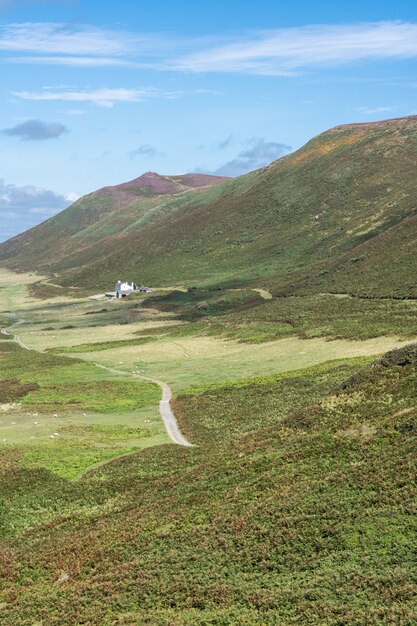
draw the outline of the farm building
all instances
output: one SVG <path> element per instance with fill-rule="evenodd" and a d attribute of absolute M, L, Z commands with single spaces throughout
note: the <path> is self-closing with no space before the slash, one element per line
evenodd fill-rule
<path fill-rule="evenodd" d="M 148 293 L 152 292 L 151 288 L 142 286 L 138 287 L 137 283 L 118 280 L 115 286 L 115 290 L 112 292 L 108 292 L 104 295 L 109 298 L 121 298 L 129 296 L 132 292 L 137 291 Z"/>

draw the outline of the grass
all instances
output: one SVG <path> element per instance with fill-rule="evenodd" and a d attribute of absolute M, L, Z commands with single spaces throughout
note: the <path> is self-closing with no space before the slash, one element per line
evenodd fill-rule
<path fill-rule="evenodd" d="M 277 298 L 260 306 L 231 313 L 222 320 L 226 333 L 230 336 L 239 336 L 245 341 L 263 341 L 294 333 L 303 338 L 323 337 L 362 340 L 391 334 L 403 337 L 417 337 L 417 300 L 369 299 L 362 299 L 354 297 L 338 297 L 338 294 L 319 294 L 313 296 Z"/>
<path fill-rule="evenodd" d="M 80 482 L 69 482 L 39 470 L 27 473 L 11 450 L 2 451 L 2 492 L 8 506 L 3 510 L 2 613 L 3 624 L 31 625 L 40 618 L 54 626 L 64 623 L 87 623 L 93 626 L 122 623 L 201 625 L 206 624 L 286 625 L 413 625 L 417 618 L 415 572 L 415 458 L 417 353 L 415 347 L 402 349 L 370 366 L 367 362 L 336 362 L 297 373 L 195 390 L 176 399 L 183 426 L 201 445 L 187 450 L 176 446 L 153 448 L 103 465 L 85 475 Z"/>
<path fill-rule="evenodd" d="M 157 415 L 152 415 L 153 419 L 143 419 L 143 415 L 150 415 L 144 412 L 132 415 L 135 419 L 135 423 L 130 419 L 131 426 L 115 421 L 105 424 L 101 423 L 88 423 L 78 420 L 63 425 L 59 430 L 59 440 L 55 441 L 53 446 L 50 442 L 36 445 L 21 447 L 21 466 L 32 468 L 36 467 L 43 468 L 63 478 L 71 480 L 78 477 L 91 468 L 113 458 L 122 456 L 148 447 L 167 443 L 167 438 L 161 429 Z M 141 423 L 140 429 L 137 423 Z"/>
<path fill-rule="evenodd" d="M 159 316 L 157 312 L 153 313 L 150 319 L 138 319 L 137 315 L 126 320 L 129 310 L 115 311 L 114 317 L 109 316 L 96 322 L 93 316 L 84 317 L 83 312 L 89 305 L 87 301 L 87 307 L 82 307 L 77 310 L 71 310 L 68 303 L 62 306 L 56 311 L 52 311 L 46 307 L 37 316 L 29 311 L 25 311 L 26 318 L 29 322 L 19 329 L 19 333 L 29 346 L 37 350 L 42 350 L 61 347 L 66 349 L 76 345 L 82 345 L 80 352 L 84 350 L 86 345 L 103 344 L 116 344 L 128 340 L 135 346 L 145 342 L 134 335 L 138 331 L 145 331 L 156 328 L 170 326 L 170 320 L 164 315 Z M 99 351 L 102 346 L 98 345 Z M 57 318 L 61 319 L 57 323 Z"/>
<path fill-rule="evenodd" d="M 333 339 L 367 339 L 390 334 L 405 337 L 415 337 L 417 333 L 417 300 L 409 300 L 360 298 L 344 294 L 321 293 L 316 295 L 277 297 L 262 302 L 247 290 L 241 290 L 238 297 L 234 291 L 213 288 L 209 291 L 205 289 L 194 289 L 188 294 L 173 293 L 151 298 L 148 303 L 164 312 L 174 314 L 181 320 L 191 321 L 192 325 L 164 330 L 173 337 L 183 334 L 194 334 L 222 336 L 250 343 L 260 343 L 293 335 L 303 338 L 326 337 Z M 197 309 L 196 304 L 202 301 L 206 304 L 203 310 Z"/>
<path fill-rule="evenodd" d="M 19 336 L 31 346 L 55 348 L 47 352 L 23 351 L 11 339 L 0 342 L 0 601 L 4 626 L 31 626 L 41 620 L 53 626 L 82 623 L 98 626 L 121 623 L 201 625 L 218 624 L 335 626 L 397 624 L 411 626 L 416 622 L 415 547 L 415 460 L 417 352 L 406 341 L 380 334 L 395 328 L 399 336 L 411 337 L 415 315 L 414 301 L 373 301 L 330 294 L 265 300 L 249 290 L 237 291 L 222 288 L 153 294 L 152 299 L 127 301 L 120 308 L 65 296 L 39 304 L 23 290 L 8 289 L 7 311 L 16 309 L 26 322 L 18 327 Z M 178 394 L 173 406 L 183 432 L 196 446 L 188 449 L 170 445 L 157 412 L 160 390 L 151 384 L 127 379 L 131 371 L 139 371 L 170 381 Z M 93 365 L 89 360 L 126 371 L 126 377 L 117 377 Z M 402 348 L 375 362 L 375 356 L 395 347 Z M 3 326 L 13 322 L 8 313 L 1 316 Z"/>
<path fill-rule="evenodd" d="M 23 351 L 9 339 L 0 343 L 0 441 L 5 449 L 18 449 L 21 466 L 28 469 L 41 468 L 67 479 L 74 479 L 81 473 L 94 465 L 148 446 L 161 445 L 169 441 L 157 410 L 160 394 L 159 388 L 153 384 L 125 379 L 113 375 L 88 363 L 51 354 Z M 23 309 L 27 323 L 18 329 L 28 328 L 32 331 L 45 323 L 45 317 L 52 324 L 63 326 L 75 320 L 73 334 L 78 332 L 77 325 L 86 325 L 86 319 L 95 324 L 97 304 L 90 301 L 75 300 L 62 295 L 58 298 L 40 303 L 28 294 L 27 289 L 37 277 L 29 276 L 16 276 L 4 271 L 1 276 L 3 296 L 2 303 L 8 310 Z M 3 326 L 10 325 L 15 318 L 3 314 Z M 116 318 L 129 313 L 129 309 L 116 311 Z M 93 310 L 93 315 L 83 316 Z"/>
<path fill-rule="evenodd" d="M 415 302 L 389 301 L 372 309 L 373 302 L 332 295 L 264 299 L 249 291 L 232 292 L 224 288 L 157 295 L 145 301 L 150 313 L 135 299 L 113 309 L 79 298 L 36 302 L 23 290 L 8 290 L 8 310 L 17 310 L 26 321 L 17 328 L 24 341 L 55 350 L 42 353 L 22 350 L 10 340 L 0 342 L 0 556 L 2 624 L 32 626 L 40 620 L 53 626 L 84 623 L 93 626 L 116 624 L 260 625 L 413 625 L 416 620 L 415 549 L 415 459 L 417 351 L 392 337 L 375 336 L 364 340 L 387 318 L 404 338 L 412 333 Z M 127 379 L 129 372 L 139 370 L 171 382 L 178 393 L 173 406 L 183 432 L 196 446 L 188 449 L 170 445 L 157 412 L 160 390 L 151 384 Z M 124 370 L 127 376 L 117 377 L 93 365 L 90 360 Z M 363 340 L 334 339 L 340 329 Z M 375 355 L 400 346 L 399 350 L 375 361 Z M 98 343 L 82 345 L 81 335 Z M 2 314 L 2 325 L 10 324 L 10 315 Z M 56 353 L 60 344 L 72 357 Z M 267 342 L 269 326 L 277 333 Z"/>
<path fill-rule="evenodd" d="M 14 343 L 5 341 L 0 344 L 0 439 L 4 446 L 19 446 L 24 466 L 37 466 L 46 468 L 66 478 L 73 478 L 93 464 L 148 446 L 166 443 L 168 439 L 156 408 L 160 398 L 160 390 L 156 385 L 146 382 L 127 380 L 117 377 L 88 363 L 55 355 L 24 351 Z"/>
<path fill-rule="evenodd" d="M 23 318 L 17 332 L 28 345 L 44 352 L 24 351 L 9 339 L 0 341 L 0 602 L 2 626 L 143 624 L 164 625 L 309 626 L 413 626 L 417 623 L 416 520 L 417 347 L 409 342 L 416 336 L 415 229 L 415 120 L 343 128 L 321 135 L 298 152 L 262 170 L 210 190 L 165 199 L 139 198 L 115 213 L 107 197 L 89 197 L 30 233 L 1 246 L 0 254 L 21 269 L 35 264 L 59 275 L 44 277 L 0 271 L 1 326 Z M 144 280 L 184 286 L 105 305 L 80 297 L 87 288 L 97 291 L 97 278 L 112 285 L 115 266 L 136 280 L 136 267 L 145 266 Z M 128 378 L 133 371 L 170 381 L 177 394 L 173 405 L 183 431 L 195 447 L 170 446 L 157 412 L 160 389 Z M 93 365 L 90 360 L 127 372 L 119 378 Z M 67 291 L 59 284 L 81 287 Z"/>
<path fill-rule="evenodd" d="M 2 378 L 11 381 L 18 375 L 19 383 L 2 384 L 4 402 L 10 401 L 10 393 L 14 393 L 16 398 L 22 396 L 22 388 L 26 390 L 21 400 L 29 408 L 40 410 L 51 410 L 61 406 L 63 410 L 72 410 L 75 403 L 80 410 L 89 410 L 105 412 L 123 411 L 153 403 L 159 399 L 159 390 L 156 385 L 146 382 L 120 379 L 88 363 L 78 360 L 52 355 L 46 355 L 30 351 L 23 354 L 17 343 L 0 343 L 0 353 L 2 357 L 0 368 Z"/>
<path fill-rule="evenodd" d="M 179 414 L 194 415 L 195 419 L 190 435 L 197 444 L 205 445 L 208 440 L 219 446 L 228 445 L 258 430 L 275 429 L 277 422 L 290 413 L 294 413 L 306 406 L 306 398 L 312 404 L 326 393 L 330 393 L 338 383 L 342 382 L 359 369 L 372 361 L 369 357 L 327 362 L 321 365 L 291 372 L 287 371 L 279 375 L 240 379 L 195 387 L 180 395 L 175 404 Z M 185 419 L 184 428 L 190 429 L 189 423 Z"/>
<path fill-rule="evenodd" d="M 78 344 L 70 346 L 55 348 L 55 351 L 62 354 L 75 353 L 81 354 L 85 353 L 102 351 L 117 348 L 121 348 L 129 346 L 138 346 L 155 341 L 157 337 L 140 337 L 126 340 L 119 340 L 99 342 L 92 343 Z"/>
<path fill-rule="evenodd" d="M 209 289 L 194 288 L 188 291 L 169 291 L 131 299 L 115 306 L 106 302 L 105 312 L 101 303 L 79 298 L 40 303 L 35 300 L 21 302 L 16 298 L 14 307 L 26 321 L 19 329 L 19 334 L 26 344 L 40 350 L 53 348 L 50 359 L 59 352 L 130 372 L 135 371 L 169 382 L 176 391 L 197 385 L 244 377 L 253 377 L 301 369 L 333 359 L 376 355 L 404 344 L 417 334 L 415 301 L 369 300 L 331 295 L 265 299 L 250 290 L 236 290 L 214 286 Z M 196 308 L 202 302 L 206 302 L 206 309 Z M 71 390 L 71 384 L 65 392 L 68 399 Z M 8 324 L 10 317 L 4 317 L 4 324 Z M 391 337 L 390 330 L 396 331 Z"/>
<path fill-rule="evenodd" d="M 125 412 L 152 404 L 156 404 L 159 400 L 159 389 L 153 384 L 145 382 L 116 380 L 96 380 L 86 381 L 81 378 L 81 373 L 77 368 L 71 371 L 76 380 L 65 382 L 60 376 L 64 373 L 62 369 L 45 381 L 40 388 L 29 392 L 22 400 L 22 405 L 39 412 L 64 411 L 93 411 L 103 413 Z"/>
<path fill-rule="evenodd" d="M 177 390 L 222 380 L 271 374 L 300 369 L 333 359 L 380 354 L 407 342 L 394 336 L 378 336 L 378 324 L 381 332 L 396 329 L 399 337 L 416 336 L 415 301 L 364 301 L 352 298 L 338 298 L 331 295 L 300 298 L 284 298 L 265 300 L 251 290 L 193 289 L 188 292 L 169 292 L 147 299 L 131 300 L 106 312 L 96 313 L 104 307 L 87 299 L 31 306 L 22 311 L 26 324 L 19 326 L 19 335 L 30 346 L 38 349 L 53 348 L 50 358 L 60 351 L 97 363 L 129 372 L 135 371 L 167 381 Z M 203 301 L 208 307 L 201 311 L 195 307 Z M 352 340 L 356 332 L 361 340 Z M 327 340 L 338 335 L 348 337 Z M 47 332 L 48 324 L 56 329 Z M 74 327 L 62 331 L 65 326 Z M 308 324 L 309 315 L 313 322 Z"/>
<path fill-rule="evenodd" d="M 192 337 L 162 338 L 157 342 L 143 345 L 138 348 L 134 346 L 87 353 L 81 355 L 86 359 L 108 366 L 117 362 L 119 368 L 128 372 L 135 370 L 147 376 L 159 378 L 166 381 L 177 391 L 198 385 L 238 378 L 247 378 L 300 369 L 334 359 L 376 355 L 409 342 L 390 337 L 381 337 L 364 341 L 335 340 L 330 342 L 322 338 L 302 340 L 296 337 L 292 337 L 255 345 L 208 336 Z"/>

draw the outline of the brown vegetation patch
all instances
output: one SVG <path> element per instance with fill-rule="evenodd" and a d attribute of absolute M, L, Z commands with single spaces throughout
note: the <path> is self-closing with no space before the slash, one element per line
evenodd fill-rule
<path fill-rule="evenodd" d="M 0 380 L 0 403 L 7 403 L 15 401 L 25 396 L 31 392 L 39 389 L 39 385 L 36 383 L 31 383 L 21 384 L 17 378 L 10 379 Z"/>
<path fill-rule="evenodd" d="M 314 146 L 309 149 L 304 150 L 297 154 L 292 159 L 292 164 L 297 164 L 308 159 L 310 157 L 327 155 L 332 153 L 343 146 L 354 144 L 363 137 L 360 133 L 342 136 L 335 139 L 331 138 L 322 143 L 315 143 Z"/>
<path fill-rule="evenodd" d="M 103 309 L 95 311 L 88 311 L 83 314 L 86 315 L 93 315 L 97 314 L 106 313 L 108 312 L 108 309 L 107 308 L 103 308 Z"/>
<path fill-rule="evenodd" d="M 15 570 L 15 562 L 13 556 L 12 551 L 0 542 L 0 578 L 12 578 Z M 1 611 L 1 604 L 0 609 Z"/>
<path fill-rule="evenodd" d="M 417 344 L 413 344 L 398 350 L 394 350 L 388 353 L 375 363 L 374 366 L 381 366 L 385 367 L 396 366 L 402 367 L 413 364 L 417 363 Z"/>

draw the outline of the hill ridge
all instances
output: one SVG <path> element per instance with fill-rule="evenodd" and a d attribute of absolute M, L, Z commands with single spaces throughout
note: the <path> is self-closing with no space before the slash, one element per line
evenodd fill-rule
<path fill-rule="evenodd" d="M 285 295 L 325 291 L 376 297 L 416 297 L 417 290 L 414 248 L 417 230 L 417 216 L 415 212 L 417 152 L 417 115 L 405 118 L 336 127 L 312 139 L 297 151 L 265 167 L 235 179 L 227 179 L 198 174 L 166 176 L 151 172 L 117 186 L 104 188 L 82 198 L 67 209 L 39 226 L 0 245 L 0 264 L 19 270 L 34 269 L 58 274 L 58 282 L 65 286 L 77 285 L 89 289 L 114 283 L 113 272 L 131 275 L 148 284 L 173 285 L 245 284 L 270 287 L 272 292 Z"/>
<path fill-rule="evenodd" d="M 192 188 L 205 188 L 228 179 L 226 177 L 189 173 L 181 175 L 162 175 L 153 171 L 148 171 L 133 179 L 116 185 L 106 186 L 92 193 L 99 195 L 104 193 L 109 196 L 122 192 L 133 193 L 136 189 L 138 192 L 147 190 L 158 195 L 173 195 Z"/>

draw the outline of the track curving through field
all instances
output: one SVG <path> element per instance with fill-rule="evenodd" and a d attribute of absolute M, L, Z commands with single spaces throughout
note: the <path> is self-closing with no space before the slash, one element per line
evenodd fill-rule
<path fill-rule="evenodd" d="M 172 391 L 168 384 L 157 379 L 147 377 L 134 373 L 130 374 L 126 371 L 111 368 L 95 363 L 96 366 L 118 375 L 129 375 L 133 378 L 145 380 L 158 385 L 162 391 L 162 398 L 159 404 L 159 412 L 164 424 L 167 433 L 173 443 L 179 445 L 189 447 L 194 446 L 184 436 L 181 432 L 176 418 L 172 411 L 170 403 L 172 398 Z M 0 331 L 3 335 L 12 336 L 14 341 L 20 345 L 23 349 L 32 350 L 20 339 L 19 335 L 10 332 L 12 329 L 25 322 L 25 320 L 17 317 L 16 313 L 11 313 L 10 315 L 17 318 L 16 322 Z"/>
<path fill-rule="evenodd" d="M 159 385 L 162 391 L 162 398 L 159 404 L 159 409 L 160 415 L 163 421 L 168 435 L 173 443 L 184 446 L 191 447 L 193 446 L 184 436 L 181 432 L 176 418 L 172 411 L 170 403 L 172 396 L 172 391 L 168 384 L 160 380 L 140 375 L 140 374 L 133 373 L 129 375 L 133 378 L 144 380 Z M 118 375 L 127 375 L 126 371 L 111 368 L 95 363 L 96 366 Z"/>
<path fill-rule="evenodd" d="M 24 349 L 28 350 L 32 349 L 29 347 L 21 340 L 19 335 L 12 333 L 8 332 L 17 326 L 24 323 L 26 321 L 20 318 L 17 318 L 17 321 L 13 324 L 5 328 L 1 329 L 1 333 L 6 336 L 12 336 L 14 341 Z M 16 314 L 11 313 L 10 315 L 13 317 L 16 317 Z"/>

